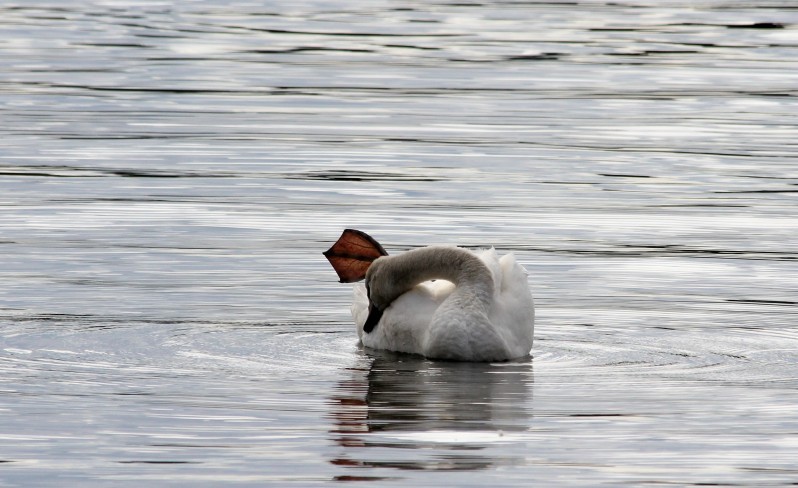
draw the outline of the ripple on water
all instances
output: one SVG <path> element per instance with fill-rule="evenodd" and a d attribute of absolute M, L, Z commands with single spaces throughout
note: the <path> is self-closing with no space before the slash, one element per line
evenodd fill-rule
<path fill-rule="evenodd" d="M 655 378 L 661 388 L 669 387 L 668 382 L 695 382 L 708 381 L 734 385 L 765 386 L 769 383 L 779 383 L 783 388 L 798 383 L 798 371 L 793 366 L 798 358 L 798 332 L 788 329 L 777 331 L 759 328 L 724 327 L 720 326 L 710 329 L 702 328 L 681 330 L 672 328 L 636 330 L 614 329 L 610 331 L 584 327 L 539 339 L 534 349 L 536 370 L 540 375 L 543 370 L 556 375 L 612 375 L 617 381 L 650 383 Z"/>

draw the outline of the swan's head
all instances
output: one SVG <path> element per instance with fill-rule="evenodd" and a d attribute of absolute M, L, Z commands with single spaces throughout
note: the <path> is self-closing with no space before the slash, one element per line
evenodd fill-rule
<path fill-rule="evenodd" d="M 391 304 L 391 303 L 403 293 L 406 289 L 400 289 L 392 278 L 391 274 L 387 268 L 389 258 L 386 256 L 377 259 L 370 265 L 366 273 L 365 282 L 369 304 L 369 313 L 363 329 L 367 333 L 371 332 L 377 325 L 383 313 Z"/>

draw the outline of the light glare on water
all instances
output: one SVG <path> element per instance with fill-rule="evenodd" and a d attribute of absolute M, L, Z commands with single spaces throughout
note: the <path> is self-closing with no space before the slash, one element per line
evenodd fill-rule
<path fill-rule="evenodd" d="M 791 2 L 671 2 L 450 2 L 254 4 L 250 2 L 19 2 L 0 6 L 0 117 L 0 280 L 0 486 L 274 485 L 373 482 L 398 485 L 495 486 L 696 485 L 777 486 L 798 483 L 798 317 L 796 115 L 795 69 L 798 14 Z M 505 364 L 460 364 L 360 349 L 349 313 L 350 286 L 339 284 L 321 253 L 349 226 L 369 232 L 392 253 L 431 243 L 511 251 L 528 270 L 537 308 L 535 345 L 530 358 Z"/>

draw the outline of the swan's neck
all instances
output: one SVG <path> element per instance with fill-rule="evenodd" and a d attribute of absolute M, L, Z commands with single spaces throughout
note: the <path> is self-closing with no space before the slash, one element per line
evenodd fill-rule
<path fill-rule="evenodd" d="M 470 306 L 479 305 L 488 308 L 492 300 L 494 291 L 493 279 L 489 269 L 479 258 L 469 251 L 461 248 L 432 246 L 409 251 L 389 258 L 379 258 L 385 261 L 386 274 L 391 277 L 391 289 L 395 298 L 422 282 L 434 279 L 442 279 L 454 283 L 456 287 L 454 294 L 459 298 L 456 302 Z"/>

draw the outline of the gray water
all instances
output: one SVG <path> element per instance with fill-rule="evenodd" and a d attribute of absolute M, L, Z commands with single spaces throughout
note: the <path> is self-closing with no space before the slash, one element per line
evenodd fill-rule
<path fill-rule="evenodd" d="M 777 486 L 798 483 L 798 47 L 798 9 L 792 0 L 765 1 L 395 2 L 100 1 L 70 2 L 4 1 L 0 10 L 0 486 L 308 486 L 331 482 L 407 486 L 621 486 L 704 485 Z M 457 364 L 360 349 L 348 310 L 352 285 L 342 285 L 321 254 L 347 226 L 367 231 L 393 253 L 432 243 L 512 251 L 528 270 L 538 311 L 532 358 L 498 364 Z"/>

